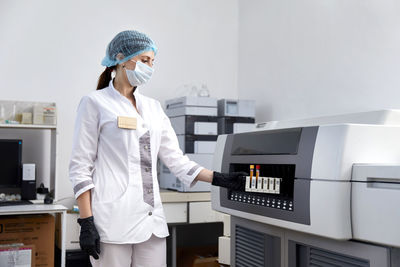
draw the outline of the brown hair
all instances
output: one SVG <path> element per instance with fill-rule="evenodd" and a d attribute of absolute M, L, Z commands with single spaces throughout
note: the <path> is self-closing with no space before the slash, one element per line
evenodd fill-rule
<path fill-rule="evenodd" d="M 115 66 L 110 66 L 112 67 L 106 67 L 106 68 L 100 76 L 98 80 L 98 82 L 97 89 L 95 90 L 100 90 L 105 88 L 108 87 L 110 80 L 111 82 L 112 76 L 112 72 L 115 68 Z"/>

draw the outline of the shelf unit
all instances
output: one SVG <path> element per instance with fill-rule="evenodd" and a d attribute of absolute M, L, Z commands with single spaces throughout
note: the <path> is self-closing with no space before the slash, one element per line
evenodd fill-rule
<path fill-rule="evenodd" d="M 22 139 L 22 163 L 34 163 L 36 166 L 36 186 L 38 187 L 42 182 L 53 194 L 55 200 L 57 200 L 56 183 L 56 169 L 57 125 L 31 124 L 14 124 L 0 123 L 0 139 Z M 33 113 L 33 107 L 37 105 L 44 107 L 56 107 L 55 102 L 40 102 L 18 101 L 12 101 L 0 100 L 1 116 L 6 120 L 11 120 L 18 114 L 28 112 Z"/>
<path fill-rule="evenodd" d="M 54 201 L 57 202 L 56 180 L 57 132 L 57 125 L 17 124 L 10 124 L 0 123 L 0 139 L 22 139 L 22 163 L 35 163 L 36 167 L 36 184 L 37 188 L 43 182 L 45 186 L 49 188 L 54 197 Z M 0 216 L 9 215 L 32 214 L 42 214 L 46 213 L 55 214 L 61 214 L 61 266 L 65 266 L 65 249 L 66 223 L 66 212 L 67 208 L 58 204 L 52 204 L 48 205 L 42 204 L 35 204 L 31 205 L 11 206 L 0 207 Z M 0 105 L 8 107 L 5 115 L 6 119 L 10 119 L 10 106 L 14 104 L 18 104 L 17 113 L 26 112 L 32 112 L 32 107 L 37 104 L 45 106 L 56 106 L 55 103 L 43 103 L 15 101 L 0 101 Z"/>
<path fill-rule="evenodd" d="M 10 124 L 0 123 L 0 128 L 18 128 L 35 129 L 55 129 L 58 127 L 55 125 L 44 125 L 26 124 Z"/>
<path fill-rule="evenodd" d="M 35 163 L 36 167 L 36 179 L 37 187 L 42 183 L 51 191 L 56 200 L 57 196 L 55 191 L 56 187 L 56 142 L 57 130 L 56 126 L 52 127 L 35 125 L 13 125 L 12 126 L 0 124 L 0 139 L 19 139 L 23 140 L 22 144 L 22 163 Z"/>

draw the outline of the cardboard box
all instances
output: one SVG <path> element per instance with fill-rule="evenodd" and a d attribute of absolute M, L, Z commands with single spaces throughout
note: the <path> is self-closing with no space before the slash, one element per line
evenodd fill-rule
<path fill-rule="evenodd" d="M 0 245 L 0 266 L 5 267 L 28 267 L 35 266 L 35 250 L 34 245 L 28 245 L 19 244 L 15 245 Z"/>
<path fill-rule="evenodd" d="M 35 267 L 50 267 L 54 265 L 54 249 L 55 223 L 54 216 L 47 214 L 41 215 L 29 215 L 7 216 L 0 216 L 0 244 L 22 243 L 26 245 L 35 245 Z"/>
<path fill-rule="evenodd" d="M 195 259 L 192 267 L 220 267 L 220 265 L 217 260 L 217 257 L 211 257 L 203 258 L 199 257 Z"/>
<path fill-rule="evenodd" d="M 209 245 L 211 246 L 191 247 L 177 247 L 177 267 L 202 267 L 215 266 L 215 264 L 218 264 L 217 259 L 218 250 L 218 246 Z M 201 260 L 206 258 L 208 260 Z"/>

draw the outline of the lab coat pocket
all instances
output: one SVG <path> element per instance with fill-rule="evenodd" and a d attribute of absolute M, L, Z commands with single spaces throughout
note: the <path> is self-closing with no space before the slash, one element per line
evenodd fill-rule
<path fill-rule="evenodd" d="M 114 202 L 119 200 L 126 194 L 128 187 L 128 178 L 127 174 L 121 173 L 116 173 L 110 170 L 103 170 L 101 174 L 97 172 L 94 181 L 95 189 L 94 187 L 92 201 L 99 203 L 107 203 Z"/>
<path fill-rule="evenodd" d="M 148 210 L 145 205 L 141 205 L 140 194 L 137 194 L 137 189 L 130 186 L 125 194 L 119 199 L 112 202 L 100 203 L 93 203 L 92 210 L 97 229 L 103 242 L 123 242 L 138 239 L 134 236 L 142 234 L 139 230 L 142 222 L 148 217 L 147 212 Z"/>
<path fill-rule="evenodd" d="M 92 203 L 92 212 L 95 219 L 96 226 L 99 233 L 101 237 L 102 241 L 110 241 L 109 236 L 109 230 L 113 223 L 113 218 L 120 218 L 123 208 L 121 204 L 125 202 L 126 197 L 128 189 L 122 195 L 115 199 L 111 200 L 104 201 L 98 200 L 98 196 L 93 198 Z"/>

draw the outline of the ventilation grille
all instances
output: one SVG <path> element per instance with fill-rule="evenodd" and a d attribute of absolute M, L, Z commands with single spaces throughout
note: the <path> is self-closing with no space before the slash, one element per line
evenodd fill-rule
<path fill-rule="evenodd" d="M 338 266 L 343 267 L 368 267 L 370 266 L 368 261 L 356 258 L 350 257 L 345 255 L 334 253 L 327 251 L 314 248 L 311 247 L 309 257 L 309 266 L 318 267 L 334 267 Z"/>
<path fill-rule="evenodd" d="M 264 257 L 265 251 L 264 234 L 254 231 L 248 229 L 240 226 L 236 226 L 236 231 L 235 254 L 235 261 L 237 267 L 265 267 L 265 261 Z"/>

